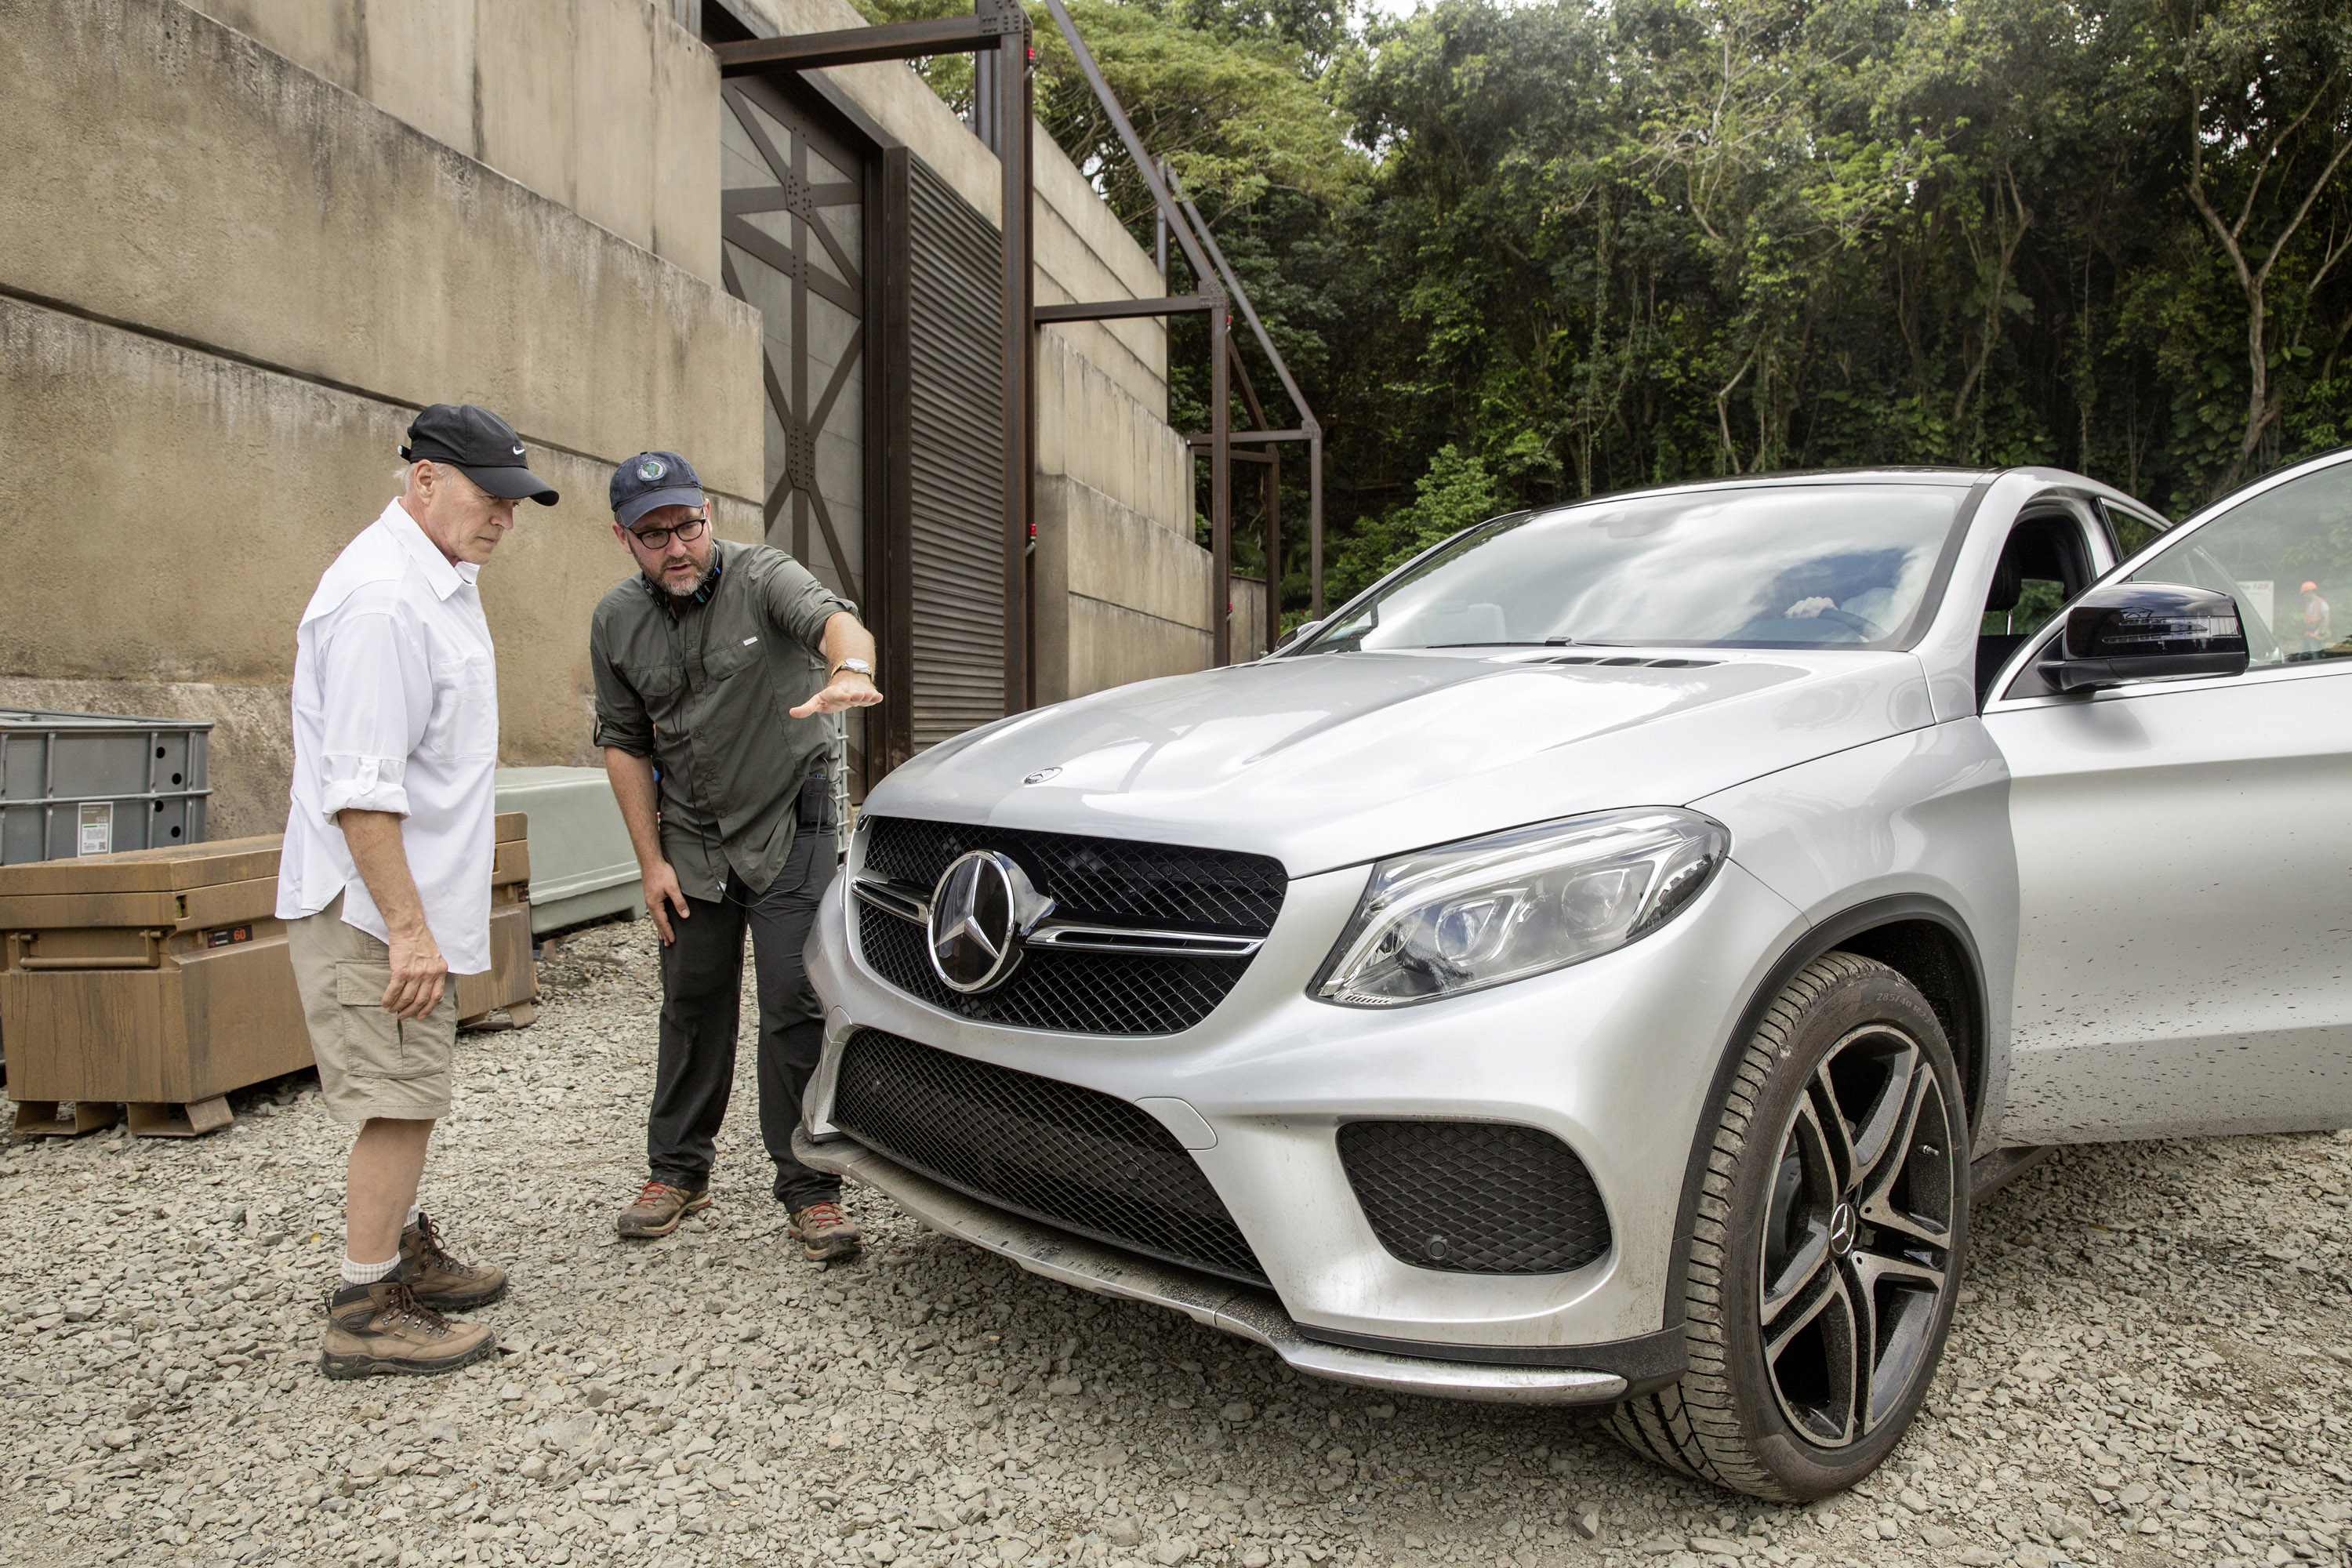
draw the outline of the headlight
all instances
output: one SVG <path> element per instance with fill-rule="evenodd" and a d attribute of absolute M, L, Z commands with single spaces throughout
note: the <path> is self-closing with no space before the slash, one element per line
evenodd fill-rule
<path fill-rule="evenodd" d="M 1376 866 L 1357 910 L 1311 990 L 1315 997 L 1344 1005 L 1391 1006 L 1475 990 L 1581 962 L 1630 943 L 1663 925 L 1694 899 L 1728 852 L 1727 830 L 1705 816 L 1673 808 L 1649 807 L 1603 813 L 1517 829 L 1395 858 Z"/>

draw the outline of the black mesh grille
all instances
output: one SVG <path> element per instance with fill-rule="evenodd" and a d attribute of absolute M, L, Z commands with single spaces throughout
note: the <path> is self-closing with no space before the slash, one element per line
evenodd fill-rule
<path fill-rule="evenodd" d="M 1158 1121 L 1130 1102 L 1080 1087 L 949 1054 L 884 1031 L 866 1029 L 854 1034 L 843 1050 L 832 1121 L 860 1142 L 926 1176 L 1008 1210 L 1101 1241 L 1246 1283 L 1267 1283 L 1250 1247 L 1193 1158 Z"/>
<path fill-rule="evenodd" d="M 1230 992 L 1247 966 L 1248 959 L 1182 958 L 1025 951 L 1010 978 L 991 991 L 971 994 L 956 993 L 940 983 L 930 965 L 921 927 L 866 906 L 856 910 L 862 952 L 867 964 L 887 982 L 930 1005 L 978 1022 L 1090 1034 L 1150 1035 L 1171 1033 L 1197 1024 Z"/>
<path fill-rule="evenodd" d="M 1524 1126 L 1461 1121 L 1356 1121 L 1342 1126 L 1337 1138 L 1343 1164 L 1369 1222 L 1385 1249 L 1403 1262 L 1442 1271 L 1492 1274 L 1546 1274 L 1570 1271 L 1594 1261 L 1608 1250 L 1612 1235 L 1601 1198 L 1585 1165 L 1569 1147 L 1549 1133 Z"/>
<path fill-rule="evenodd" d="M 974 849 L 1000 849 L 1018 861 L 1039 889 L 1055 900 L 1060 916 L 1175 929 L 1192 928 L 1261 936 L 1269 933 L 1286 890 L 1286 876 L 1277 859 L 1239 852 L 913 819 L 866 817 L 866 872 L 929 891 L 953 859 Z"/>
<path fill-rule="evenodd" d="M 1040 890 L 1055 900 L 1057 917 L 1140 926 L 1262 936 L 1270 931 L 1287 886 L 1281 864 L 1268 857 L 1182 847 L 880 816 L 867 818 L 864 873 L 928 892 L 954 858 L 975 848 L 1011 854 Z M 976 995 L 954 993 L 938 979 L 925 950 L 924 932 L 912 923 L 863 905 L 856 911 L 861 954 L 871 970 L 887 983 L 936 1007 L 972 1020 L 997 1025 L 1090 1034 L 1159 1035 L 1187 1029 L 1203 1019 L 1237 984 L 1251 960 L 1026 951 L 1003 984 Z"/>

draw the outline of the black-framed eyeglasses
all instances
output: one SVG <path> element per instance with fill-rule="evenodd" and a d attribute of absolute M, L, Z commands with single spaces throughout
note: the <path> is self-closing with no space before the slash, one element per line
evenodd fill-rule
<path fill-rule="evenodd" d="M 652 528 L 631 531 L 631 538 L 648 550 L 666 550 L 674 537 L 682 542 L 691 542 L 700 537 L 709 527 L 708 512 L 685 521 L 674 528 Z"/>

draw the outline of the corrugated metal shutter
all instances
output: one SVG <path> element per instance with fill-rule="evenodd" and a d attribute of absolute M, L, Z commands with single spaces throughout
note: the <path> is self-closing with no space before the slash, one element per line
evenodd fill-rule
<path fill-rule="evenodd" d="M 998 342 L 1000 243 L 997 231 L 919 159 L 908 158 L 908 313 L 910 616 L 911 742 L 917 752 L 1004 714 L 1004 637 L 1002 452 L 1002 370 Z"/>

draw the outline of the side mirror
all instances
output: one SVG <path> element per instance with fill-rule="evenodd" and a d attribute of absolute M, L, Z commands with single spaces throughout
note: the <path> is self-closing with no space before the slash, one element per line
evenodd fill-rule
<path fill-rule="evenodd" d="M 1302 622 L 1282 637 L 1276 645 L 1275 651 L 1278 651 L 1311 635 L 1326 623 L 1320 619 Z"/>
<path fill-rule="evenodd" d="M 2196 587 L 2150 583 L 2112 584 L 2089 592 L 2068 611 L 2063 637 L 2038 666 L 2038 672 L 2054 691 L 2070 692 L 2151 679 L 2242 674 L 2249 666 L 2249 655 L 2238 608 L 2230 595 Z"/>

